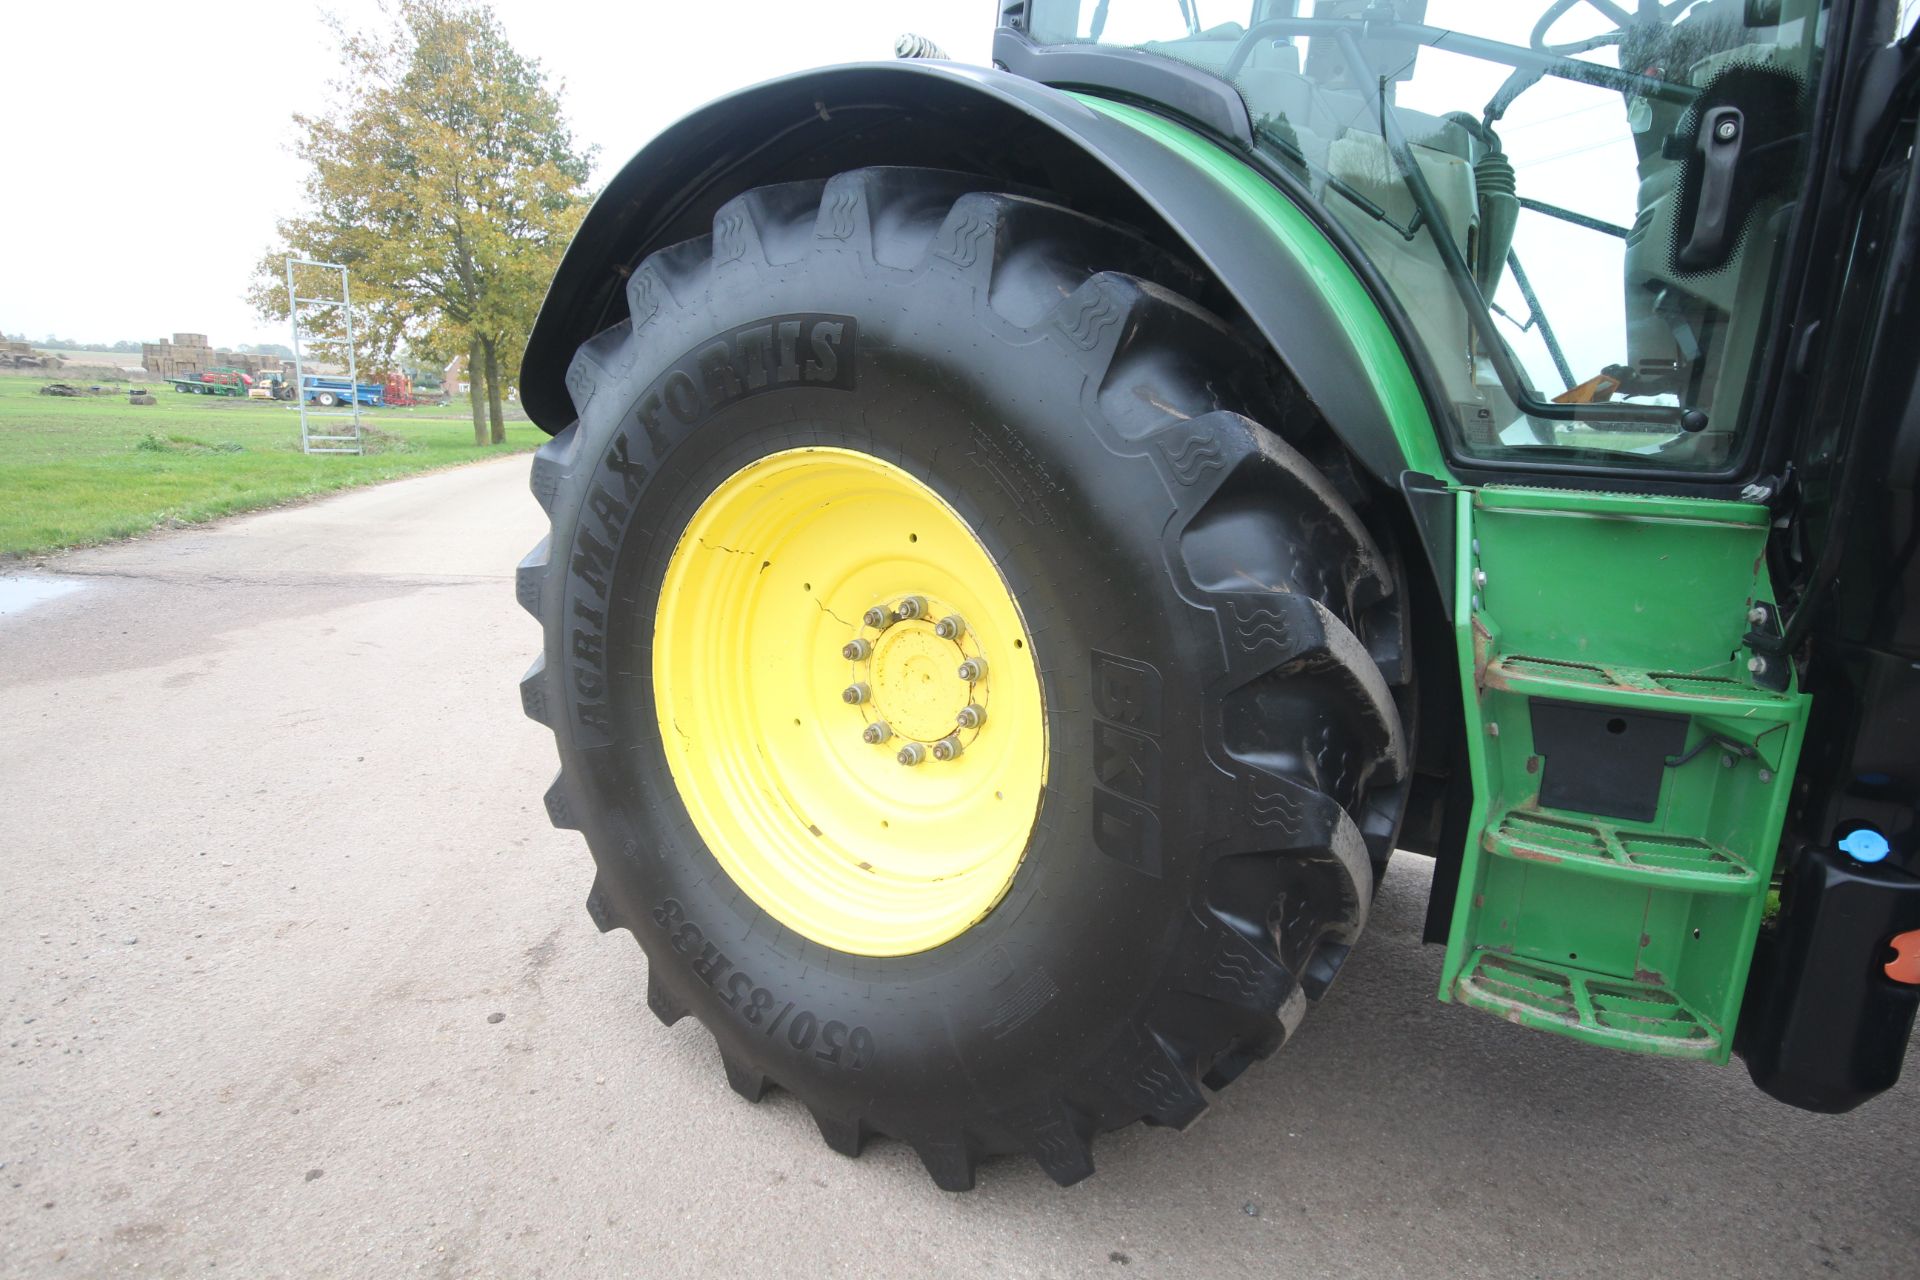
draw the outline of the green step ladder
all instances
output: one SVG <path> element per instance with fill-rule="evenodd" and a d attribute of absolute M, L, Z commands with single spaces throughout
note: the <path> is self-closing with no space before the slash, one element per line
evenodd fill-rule
<path fill-rule="evenodd" d="M 1727 1058 L 1772 872 L 1809 705 L 1789 679 L 1775 690 L 1742 637 L 1773 609 L 1764 556 L 1769 514 L 1758 504 L 1494 486 L 1457 493 L 1455 607 L 1474 799 L 1439 996 L 1531 1026 L 1614 1048 L 1720 1062 Z"/>

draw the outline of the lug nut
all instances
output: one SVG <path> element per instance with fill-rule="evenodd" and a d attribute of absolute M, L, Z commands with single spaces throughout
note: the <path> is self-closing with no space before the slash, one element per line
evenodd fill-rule
<path fill-rule="evenodd" d="M 965 660 L 957 669 L 957 674 L 959 678 L 970 683 L 983 679 L 987 673 L 987 661 L 981 657 L 973 657 Z"/>
<path fill-rule="evenodd" d="M 926 747 L 918 741 L 908 743 L 898 751 L 896 758 L 900 764 L 908 766 L 918 765 L 926 758 Z"/>
<path fill-rule="evenodd" d="M 883 721 L 875 721 L 867 725 L 863 731 L 863 741 L 871 745 L 879 745 L 889 740 L 892 735 L 890 727 Z"/>
<path fill-rule="evenodd" d="M 932 754 L 936 760 L 945 761 L 954 759 L 961 754 L 962 747 L 956 736 L 949 735 L 935 743 L 932 748 Z"/>
<path fill-rule="evenodd" d="M 915 596 L 910 596 L 900 599 L 895 608 L 895 615 L 902 620 L 908 620 L 922 617 L 926 611 L 926 602 L 923 597 Z"/>
<path fill-rule="evenodd" d="M 960 710 L 956 717 L 956 722 L 961 729 L 977 729 L 984 724 L 986 717 L 986 709 L 976 704 L 970 704 Z"/>
<path fill-rule="evenodd" d="M 841 651 L 843 658 L 849 661 L 856 662 L 865 660 L 870 656 L 872 649 L 870 642 L 863 638 L 855 638 L 843 646 Z"/>
<path fill-rule="evenodd" d="M 885 629 L 893 620 L 891 613 L 882 606 L 874 606 L 865 611 L 863 618 L 864 625 L 877 629 Z"/>
<path fill-rule="evenodd" d="M 936 623 L 934 629 L 936 635 L 941 638 L 957 642 L 964 634 L 966 629 L 965 621 L 958 615 L 947 615 Z"/>
<path fill-rule="evenodd" d="M 865 703 L 870 696 L 870 687 L 864 683 L 856 683 L 844 688 L 842 695 L 843 702 L 849 705 L 859 705 Z"/>

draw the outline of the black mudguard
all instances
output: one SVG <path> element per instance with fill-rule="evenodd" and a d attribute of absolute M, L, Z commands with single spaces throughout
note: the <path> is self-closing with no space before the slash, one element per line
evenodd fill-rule
<path fill-rule="evenodd" d="M 1279 251 L 1256 211 L 1193 179 L 1192 164 L 1156 141 L 1092 109 L 1066 92 L 1007 72 L 918 60 L 834 67 L 772 81 L 715 101 L 665 130 L 619 172 L 592 208 L 553 281 L 527 347 L 521 378 L 522 401 L 533 420 L 551 435 L 575 417 L 565 385 L 566 370 L 579 344 L 625 316 L 625 278 L 655 248 L 706 234 L 716 208 L 749 188 L 875 165 L 941 167 L 996 177 L 1103 218 L 1127 224 L 1200 262 L 1266 341 L 1334 432 L 1373 475 L 1396 487 L 1404 464 L 1378 392 L 1318 281 L 1290 255 Z M 1250 135 L 1243 105 L 1230 93 L 1205 105 L 1210 131 L 1230 142 Z"/>

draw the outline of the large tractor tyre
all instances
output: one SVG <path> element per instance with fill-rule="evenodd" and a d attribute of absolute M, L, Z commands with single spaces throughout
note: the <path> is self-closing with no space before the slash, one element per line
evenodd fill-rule
<path fill-rule="evenodd" d="M 713 1034 L 731 1087 L 753 1100 L 776 1084 L 804 1101 L 831 1147 L 852 1155 L 874 1134 L 911 1143 L 941 1188 L 970 1188 L 981 1156 L 1026 1151 L 1062 1185 L 1091 1173 L 1090 1136 L 1137 1120 L 1185 1128 L 1217 1089 L 1281 1044 L 1328 986 L 1365 921 L 1378 867 L 1391 847 L 1408 756 L 1392 684 L 1404 682 L 1405 622 L 1389 559 L 1327 477 L 1283 437 L 1310 416 L 1277 400 L 1268 367 L 1219 321 L 1171 289 L 1199 282 L 1123 230 L 950 173 L 873 168 L 749 192 L 718 210 L 711 235 L 654 253 L 629 276 L 630 318 L 585 343 L 567 375 L 579 419 L 535 455 L 531 484 L 553 528 L 518 571 L 519 601 L 545 625 L 545 649 L 521 685 L 526 712 L 555 731 L 562 767 L 546 798 L 555 825 L 583 831 L 598 867 L 587 905 L 600 929 L 630 929 L 648 956 L 648 1005 L 668 1025 L 690 1012 Z"/>

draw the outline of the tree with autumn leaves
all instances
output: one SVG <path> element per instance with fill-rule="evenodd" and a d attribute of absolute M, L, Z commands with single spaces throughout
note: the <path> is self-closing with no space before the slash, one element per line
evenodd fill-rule
<path fill-rule="evenodd" d="M 345 66 L 333 110 L 295 119 L 297 153 L 308 163 L 304 211 L 279 223 L 280 244 L 262 259 L 249 298 L 265 317 L 287 317 L 287 254 L 349 266 L 354 293 L 355 348 L 364 369 L 390 366 L 402 342 L 418 353 L 466 354 L 476 445 L 504 441 L 502 398 L 549 280 L 586 207 L 591 150 L 577 148 L 539 63 L 514 51 L 491 8 L 458 0 L 397 0 L 390 30 L 366 32 L 338 30 Z M 323 328 L 335 323 L 327 310 L 313 316 Z M 294 288 L 311 296 L 297 274 Z"/>

